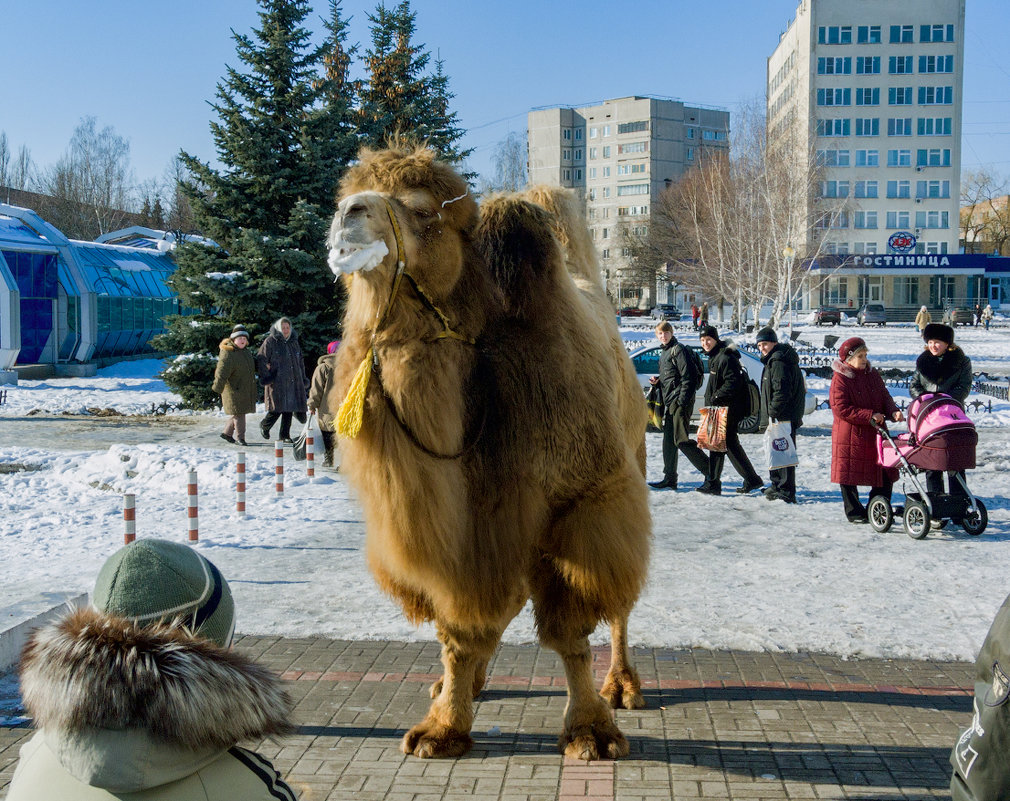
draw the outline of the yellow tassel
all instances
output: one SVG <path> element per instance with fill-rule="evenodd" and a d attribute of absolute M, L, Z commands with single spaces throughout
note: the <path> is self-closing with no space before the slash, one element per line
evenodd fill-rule
<path fill-rule="evenodd" d="M 359 434 L 363 420 L 364 402 L 372 364 L 373 352 L 370 348 L 358 369 L 353 379 L 347 395 L 340 407 L 337 414 L 337 433 L 343 437 L 354 438 Z"/>

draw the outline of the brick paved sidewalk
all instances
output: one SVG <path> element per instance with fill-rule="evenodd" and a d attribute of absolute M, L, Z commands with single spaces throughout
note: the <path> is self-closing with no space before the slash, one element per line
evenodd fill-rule
<path fill-rule="evenodd" d="M 634 658 L 643 680 L 647 709 L 618 712 L 618 721 L 632 747 L 628 759 L 587 764 L 565 760 L 555 749 L 565 703 L 563 668 L 554 653 L 531 646 L 502 646 L 489 668 L 489 681 L 476 706 L 473 750 L 461 759 L 425 761 L 400 754 L 400 737 L 428 710 L 428 686 L 441 672 L 437 643 L 360 642 L 246 636 L 236 645 L 283 675 L 296 704 L 297 734 L 281 743 L 260 743 L 259 748 L 312 801 L 344 799 L 360 801 L 543 801 L 672 799 L 925 799 L 948 797 L 948 755 L 957 733 L 970 719 L 970 665 L 962 663 L 840 659 L 823 655 L 636 649 Z M 28 728 L 0 728 L 0 797 L 9 782 L 20 743 L 32 733 Z M 594 652 L 599 683 L 610 655 L 603 649 Z"/>

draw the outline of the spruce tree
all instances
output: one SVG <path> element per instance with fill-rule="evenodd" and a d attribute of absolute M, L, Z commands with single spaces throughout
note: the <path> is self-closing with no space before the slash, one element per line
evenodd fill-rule
<path fill-rule="evenodd" d="M 444 160 L 454 164 L 464 162 L 474 150 L 471 148 L 462 150 L 456 145 L 466 132 L 459 126 L 456 112 L 450 110 L 449 101 L 455 96 L 449 89 L 449 79 L 444 70 L 444 61 L 440 58 L 435 59 L 435 73 L 429 78 L 429 90 L 427 94 L 427 105 L 424 122 L 427 127 L 426 138 L 430 146 L 438 152 Z M 472 182 L 476 177 L 476 173 L 465 173 L 465 177 Z"/>
<path fill-rule="evenodd" d="M 210 123 L 221 169 L 184 152 L 179 156 L 190 177 L 181 184 L 199 227 L 218 247 L 186 242 L 176 247 L 177 270 L 169 281 L 186 309 L 196 313 L 168 318 L 169 332 L 156 339 L 155 347 L 180 355 L 165 373 L 166 382 L 196 407 L 218 402 L 209 390 L 219 342 L 235 323 L 243 323 L 254 337 L 253 348 L 277 317 L 289 316 L 299 335 L 303 351 L 312 362 L 339 333 L 342 300 L 326 263 L 325 233 L 339 176 L 358 148 L 350 97 L 343 97 L 325 56 L 341 61 L 332 51 L 335 45 L 343 50 L 346 33 L 338 1 L 330 3 L 329 38 L 316 48 L 303 24 L 311 9 L 308 0 L 259 0 L 261 25 L 251 36 L 233 33 L 241 69 L 227 67 L 213 106 L 218 119 Z"/>

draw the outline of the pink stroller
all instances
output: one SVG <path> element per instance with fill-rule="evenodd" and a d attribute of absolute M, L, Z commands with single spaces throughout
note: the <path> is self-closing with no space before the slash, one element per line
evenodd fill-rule
<path fill-rule="evenodd" d="M 949 471 L 963 471 L 976 467 L 977 433 L 962 404 L 948 395 L 927 393 L 912 402 L 907 412 L 908 432 L 892 438 L 885 428 L 878 427 L 878 463 L 886 468 L 899 470 L 904 488 L 910 482 L 914 492 L 905 491 L 906 501 L 904 507 L 894 507 L 882 496 L 873 497 L 867 508 L 869 522 L 878 533 L 888 531 L 895 517 L 902 516 L 905 532 L 914 539 L 924 539 L 932 526 L 942 528 L 947 519 L 960 524 L 970 535 L 979 535 L 985 530 L 988 520 L 986 508 L 980 499 L 975 498 L 959 473 L 952 472 L 950 478 L 959 484 L 964 493 L 931 493 L 926 491 L 920 478 L 924 470 Z"/>

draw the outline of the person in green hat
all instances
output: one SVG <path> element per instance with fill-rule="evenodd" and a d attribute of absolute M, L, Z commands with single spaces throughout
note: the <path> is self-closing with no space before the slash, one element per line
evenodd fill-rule
<path fill-rule="evenodd" d="M 227 582 L 213 563 L 185 545 L 154 539 L 140 539 L 116 552 L 100 569 L 90 607 L 76 610 L 33 633 L 23 653 L 21 672 L 23 700 L 39 731 L 22 747 L 6 801 L 106 801 L 110 799 L 154 801 L 295 801 L 296 795 L 264 757 L 236 746 L 241 741 L 289 733 L 291 702 L 274 674 L 242 655 L 229 650 L 235 627 L 235 607 Z"/>

